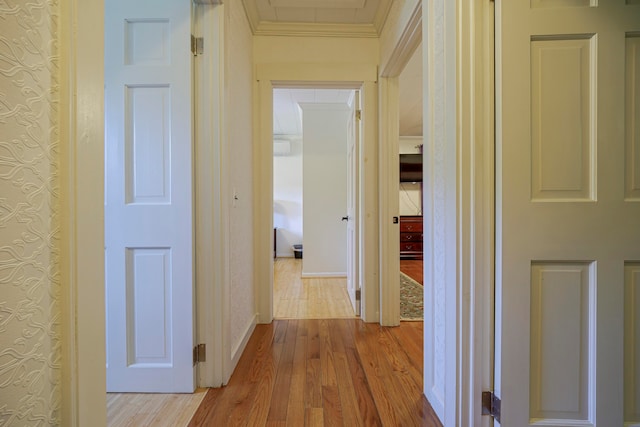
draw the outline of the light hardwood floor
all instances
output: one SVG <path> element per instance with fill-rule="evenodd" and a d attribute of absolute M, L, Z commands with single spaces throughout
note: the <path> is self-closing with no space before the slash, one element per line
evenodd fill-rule
<path fill-rule="evenodd" d="M 304 319 L 337 318 L 354 318 L 355 314 L 350 302 L 346 287 L 346 278 L 302 278 L 302 259 L 288 258 L 278 258 L 274 263 L 274 290 L 273 294 L 274 308 L 274 317 L 278 319 Z"/>
<path fill-rule="evenodd" d="M 207 389 L 198 388 L 194 394 L 156 394 L 122 393 L 107 393 L 107 426 L 112 427 L 140 427 L 144 426 L 163 427 L 180 427 L 187 426 L 206 394 Z"/>

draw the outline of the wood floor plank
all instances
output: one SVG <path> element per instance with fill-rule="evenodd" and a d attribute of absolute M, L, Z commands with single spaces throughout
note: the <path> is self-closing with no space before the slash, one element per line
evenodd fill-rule
<path fill-rule="evenodd" d="M 278 258 L 274 263 L 274 284 L 273 295 L 274 315 L 275 319 L 297 319 L 312 318 L 316 319 L 331 318 L 356 318 L 346 288 L 346 278 L 326 278 L 322 277 L 316 278 L 302 278 L 302 260 L 291 258 Z"/>
<path fill-rule="evenodd" d="M 306 330 L 304 335 L 300 332 L 306 329 L 301 324 L 298 329 L 298 337 L 296 342 L 290 388 L 290 392 L 288 402 L 286 420 L 286 424 L 290 426 L 299 426 L 304 425 L 305 409 L 305 398 L 306 368 L 306 359 L 307 341 Z"/>
<path fill-rule="evenodd" d="M 288 325 L 284 339 L 284 346 L 278 364 L 274 386 L 273 398 L 271 403 L 267 421 L 279 421 L 286 422 L 288 402 L 291 391 L 290 387 L 293 370 L 293 365 L 296 346 L 297 330 L 298 322 L 287 322 Z"/>
<path fill-rule="evenodd" d="M 338 387 L 336 386 L 322 386 L 323 406 L 323 418 L 325 426 L 343 426 L 343 421 L 342 406 L 340 400 Z"/>
<path fill-rule="evenodd" d="M 276 320 L 270 325 L 258 325 L 228 385 L 205 398 L 189 426 L 332 426 L 415 426 L 442 427 L 422 393 L 422 352 L 422 324 L 418 322 L 402 323 L 398 328 L 385 328 L 356 319 L 338 319 L 326 320 L 311 319 L 307 320 Z"/>

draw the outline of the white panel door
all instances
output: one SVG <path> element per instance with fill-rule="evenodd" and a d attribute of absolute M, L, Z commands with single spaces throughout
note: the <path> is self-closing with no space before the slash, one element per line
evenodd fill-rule
<path fill-rule="evenodd" d="M 639 49 L 640 7 L 638 0 L 504 0 L 497 2 L 497 150 L 497 188 L 496 391 L 502 400 L 502 426 L 620 426 L 640 423 L 640 359 L 637 317 L 640 305 L 627 302 L 638 292 L 638 262 L 640 258 L 640 83 Z"/>
<path fill-rule="evenodd" d="M 355 91 L 353 109 L 351 117 L 349 121 L 349 135 L 347 147 L 347 259 L 347 289 L 355 314 L 360 317 L 361 311 L 361 302 L 357 295 L 359 293 L 359 286 L 357 262 L 358 256 L 358 239 L 357 235 L 358 225 L 357 221 L 358 217 L 357 206 L 358 172 L 358 152 L 360 133 L 360 120 L 357 115 L 360 108 L 360 91 Z"/>
<path fill-rule="evenodd" d="M 192 155 L 190 20 L 191 3 L 183 0 L 111 0 L 105 3 L 106 191 L 105 209 L 107 332 L 107 390 L 111 392 L 194 392 L 193 342 L 193 292 Z"/>

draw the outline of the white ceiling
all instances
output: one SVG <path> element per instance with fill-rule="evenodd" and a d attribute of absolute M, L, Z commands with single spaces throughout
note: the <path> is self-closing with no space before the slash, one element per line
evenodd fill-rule
<path fill-rule="evenodd" d="M 354 92 L 353 90 L 345 89 L 294 89 L 276 88 L 273 92 L 274 113 L 273 128 L 274 137 L 283 136 L 295 138 L 302 136 L 302 117 L 299 103 L 338 103 L 351 104 Z"/>
<path fill-rule="evenodd" d="M 375 37 L 379 36 L 387 16 L 392 0 L 242 0 L 254 34 L 263 35 L 271 34 L 288 35 L 318 35 L 337 34 L 363 37 Z"/>

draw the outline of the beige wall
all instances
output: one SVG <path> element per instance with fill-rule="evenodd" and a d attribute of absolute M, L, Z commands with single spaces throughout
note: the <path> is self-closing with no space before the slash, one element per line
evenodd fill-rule
<path fill-rule="evenodd" d="M 329 64 L 342 63 L 365 64 L 377 64 L 379 56 L 379 44 L 376 38 L 339 38 L 317 37 L 288 37 L 266 36 L 255 36 L 254 41 L 254 60 L 255 64 L 266 63 L 322 63 Z"/>
<path fill-rule="evenodd" d="M 0 110 L 0 235 L 0 386 L 0 424 L 9 426 L 26 425 L 59 425 L 61 415 L 61 348 L 60 301 L 61 289 L 59 260 L 60 252 L 60 219 L 59 124 L 59 60 L 55 48 L 58 37 L 58 2 L 35 0 L 31 2 L 13 2 L 11 13 L 3 10 L 0 34 L 0 86 L 2 92 Z"/>

